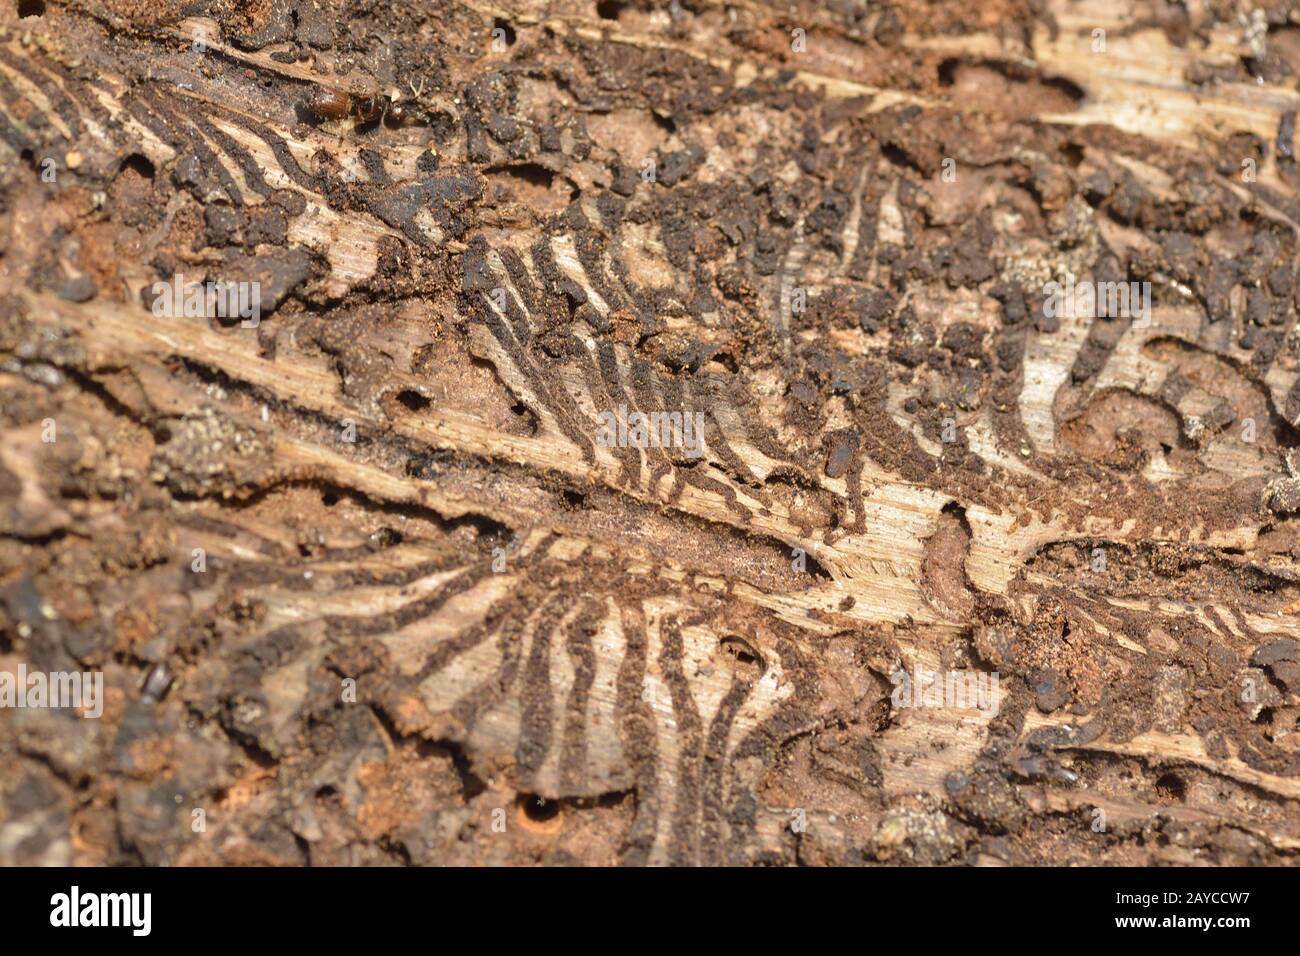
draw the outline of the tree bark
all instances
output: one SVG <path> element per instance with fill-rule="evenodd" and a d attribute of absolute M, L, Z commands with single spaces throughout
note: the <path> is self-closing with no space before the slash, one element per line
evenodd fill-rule
<path fill-rule="evenodd" d="M 551 2 L 354 5 L 298 0 L 248 5 L 45 1 L 0 13 L 0 392 L 0 671 L 103 672 L 104 712 L 0 707 L 0 861 L 102 863 L 1282 864 L 1300 850 L 1300 604 L 1297 437 L 1295 112 L 1300 55 L 1289 5 L 1068 3 L 975 5 Z"/>

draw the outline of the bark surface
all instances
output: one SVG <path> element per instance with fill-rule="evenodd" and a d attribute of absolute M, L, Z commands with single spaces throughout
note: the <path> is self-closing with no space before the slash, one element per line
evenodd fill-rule
<path fill-rule="evenodd" d="M 1300 435 L 1295 126 L 1300 35 L 1297 3 L 922 2 L 444 2 L 21 0 L 0 14 L 0 672 L 103 672 L 104 712 L 0 706 L 0 863 L 1288 864 L 1300 849 L 1300 485 L 1289 456 Z M 1130 309 L 1048 304 L 1048 282 L 1131 288 Z M 194 283 L 257 283 L 257 321 L 186 294 Z M 636 414 L 695 428 L 641 435 Z"/>

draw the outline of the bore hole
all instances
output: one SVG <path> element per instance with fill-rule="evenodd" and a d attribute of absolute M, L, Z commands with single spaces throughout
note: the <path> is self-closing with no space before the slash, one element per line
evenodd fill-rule
<path fill-rule="evenodd" d="M 397 395 L 397 400 L 410 411 L 416 412 L 424 410 L 430 407 L 431 403 L 430 399 L 416 391 L 408 389 L 400 391 Z"/>
<path fill-rule="evenodd" d="M 620 12 L 621 4 L 618 0 L 599 0 L 596 5 L 596 10 L 598 15 L 601 19 L 612 20 L 617 20 Z"/>
<path fill-rule="evenodd" d="M 1085 90 L 1077 84 L 1063 77 L 1049 77 L 1042 80 L 1044 85 L 1062 93 L 1075 103 L 1081 103 L 1086 95 Z"/>
<path fill-rule="evenodd" d="M 46 3 L 42 0 L 18 0 L 17 10 L 19 18 L 40 17 L 45 13 Z"/>
<path fill-rule="evenodd" d="M 497 29 L 503 31 L 505 43 L 509 46 L 516 42 L 516 32 L 512 26 L 505 20 L 501 18 L 495 18 L 493 24 L 494 28 L 493 33 L 495 38 Z"/>
<path fill-rule="evenodd" d="M 555 175 L 552 171 L 537 163 L 519 163 L 515 164 L 498 166 L 485 170 L 489 174 L 493 173 L 502 174 L 543 189 L 550 189 Z"/>
<path fill-rule="evenodd" d="M 731 662 L 735 671 L 739 674 L 750 679 L 757 679 L 765 670 L 765 663 L 761 654 L 750 644 L 742 638 L 734 635 L 728 635 L 721 640 L 720 646 L 727 660 Z"/>
<path fill-rule="evenodd" d="M 881 145 L 881 154 L 892 164 L 900 168 L 909 168 L 919 171 L 919 167 L 907 154 L 903 149 L 892 143 L 886 143 Z"/>
<path fill-rule="evenodd" d="M 119 173 L 130 170 L 143 178 L 152 180 L 155 175 L 155 169 L 153 163 L 146 157 L 138 153 L 134 153 L 124 158 L 119 168 Z"/>
<path fill-rule="evenodd" d="M 511 406 L 511 412 L 516 416 L 522 419 L 529 435 L 534 436 L 538 433 L 539 427 L 539 422 L 537 417 L 529 407 L 520 401 Z"/>
<path fill-rule="evenodd" d="M 1173 772 L 1164 774 L 1156 781 L 1155 788 L 1157 795 L 1166 800 L 1171 801 L 1184 802 L 1186 798 L 1186 782 Z"/>
<path fill-rule="evenodd" d="M 552 822 L 558 817 L 560 810 L 560 803 L 555 800 L 548 800 L 536 794 L 521 794 L 519 798 L 520 808 L 526 819 L 534 823 L 542 824 Z"/>

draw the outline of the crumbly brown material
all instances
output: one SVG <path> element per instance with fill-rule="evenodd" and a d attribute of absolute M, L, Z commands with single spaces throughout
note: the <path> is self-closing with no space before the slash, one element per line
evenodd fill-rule
<path fill-rule="evenodd" d="M 1300 849 L 1300 484 L 1291 455 L 1300 419 L 1295 142 L 1300 4 L 1025 2 L 446 2 L 83 3 L 23 0 L 0 14 L 0 671 L 103 674 L 102 717 L 67 708 L 0 706 L 0 862 L 100 864 L 1281 864 Z"/>

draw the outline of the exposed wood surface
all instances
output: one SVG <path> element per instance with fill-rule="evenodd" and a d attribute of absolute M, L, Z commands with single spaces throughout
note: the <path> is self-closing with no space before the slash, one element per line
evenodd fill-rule
<path fill-rule="evenodd" d="M 1300 417 L 1294 276 L 1300 215 L 1292 150 L 1300 35 L 1287 8 L 1050 1 L 1038 15 L 1021 5 L 695 3 L 668 10 L 587 3 L 419 4 L 402 11 L 295 3 L 138 11 L 132 3 L 47 4 L 41 16 L 0 18 L 0 377 L 6 430 L 0 453 L 0 669 L 103 670 L 110 698 L 98 721 L 59 711 L 0 710 L 0 861 L 99 863 L 1290 863 L 1300 845 L 1300 523 L 1300 482 L 1286 464 Z M 1151 282 L 1151 321 L 1043 314 L 1044 283 L 1065 277 Z M 261 323 L 157 312 L 151 287 L 175 276 L 261 282 Z M 600 414 L 619 408 L 704 414 L 703 450 L 602 445 Z M 929 671 L 993 678 L 993 707 L 899 707 L 895 675 Z M 312 118 L 303 105 L 314 87 L 406 105 L 406 125 Z M 162 670 L 174 680 L 160 702 L 141 689 Z"/>

